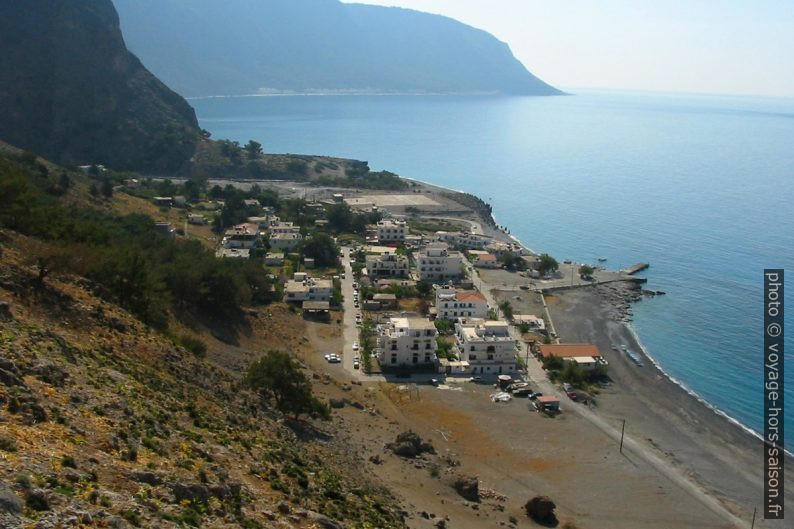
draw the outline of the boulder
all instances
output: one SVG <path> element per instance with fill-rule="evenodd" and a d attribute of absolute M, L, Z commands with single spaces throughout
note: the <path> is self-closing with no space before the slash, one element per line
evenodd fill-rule
<path fill-rule="evenodd" d="M 330 400 L 329 398 L 329 404 L 331 408 L 338 409 L 343 408 L 345 405 L 345 401 L 346 400 L 342 399 L 331 398 Z"/>
<path fill-rule="evenodd" d="M 425 453 L 435 453 L 435 450 L 431 444 L 422 440 L 417 434 L 409 430 L 398 435 L 395 441 L 386 445 L 386 447 L 398 456 L 409 458 L 413 458 Z"/>
<path fill-rule="evenodd" d="M 472 502 L 480 502 L 479 491 L 479 482 L 476 477 L 456 476 L 453 481 L 452 486 L 459 495 L 465 499 Z"/>
<path fill-rule="evenodd" d="M 21 513 L 23 505 L 21 499 L 8 487 L 4 483 L 0 482 L 0 512 L 6 512 L 14 514 Z"/>
<path fill-rule="evenodd" d="M 538 523 L 549 526 L 556 526 L 558 521 L 554 512 L 556 505 L 551 499 L 545 496 L 535 496 L 528 501 L 525 505 L 525 511 L 529 517 Z"/>
<path fill-rule="evenodd" d="M 307 511 L 303 512 L 308 520 L 316 525 L 322 529 L 344 529 L 344 525 L 337 521 L 319 513 L 312 511 Z"/>
<path fill-rule="evenodd" d="M 10 303 L 6 301 L 0 301 L 0 321 L 7 322 L 11 321 L 14 318 L 11 312 Z"/>
<path fill-rule="evenodd" d="M 163 481 L 162 477 L 157 474 L 153 472 L 145 471 L 137 471 L 129 474 L 129 478 L 134 481 L 154 486 L 161 485 Z"/>
<path fill-rule="evenodd" d="M 190 483 L 186 484 L 182 483 L 173 484 L 171 488 L 177 502 L 187 500 L 192 502 L 206 504 L 209 500 L 210 496 L 210 492 L 207 486 L 199 483 Z"/>

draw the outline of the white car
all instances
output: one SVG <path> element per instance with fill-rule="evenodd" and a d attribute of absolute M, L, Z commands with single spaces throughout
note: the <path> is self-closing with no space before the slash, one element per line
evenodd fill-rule
<path fill-rule="evenodd" d="M 355 369 L 359 369 L 360 367 L 360 362 L 358 360 L 354 360 L 353 364 L 353 368 Z"/>
<path fill-rule="evenodd" d="M 353 344 L 352 348 L 354 351 L 358 351 L 360 346 L 358 341 L 355 341 Z"/>
<path fill-rule="evenodd" d="M 331 353 L 324 355 L 325 360 L 330 363 L 340 363 L 341 359 L 339 355 L 335 353 Z"/>

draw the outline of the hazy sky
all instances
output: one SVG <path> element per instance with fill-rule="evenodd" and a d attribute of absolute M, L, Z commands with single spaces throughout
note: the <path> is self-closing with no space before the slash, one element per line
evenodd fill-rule
<path fill-rule="evenodd" d="M 613 88 L 664 91 L 794 96 L 794 0 L 612 0 L 605 2 L 592 0 L 359 0 L 359 3 L 400 6 L 446 15 L 489 32 L 509 44 L 515 55 L 531 71 L 546 81 L 559 87 Z"/>

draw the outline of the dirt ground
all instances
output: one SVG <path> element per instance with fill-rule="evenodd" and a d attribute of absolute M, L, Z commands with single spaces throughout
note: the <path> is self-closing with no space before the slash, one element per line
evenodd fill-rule
<path fill-rule="evenodd" d="M 442 390 L 429 385 L 373 383 L 351 384 L 344 370 L 323 360 L 319 352 L 307 352 L 304 359 L 320 374 L 322 383 L 314 385 L 320 394 L 329 398 L 345 398 L 360 405 L 362 409 L 349 405 L 335 412 L 335 441 L 354 451 L 366 467 L 401 498 L 410 527 L 431 528 L 439 518 L 448 518 L 448 527 L 539 527 L 523 513 L 523 503 L 536 494 L 548 495 L 556 504 L 561 524 L 569 522 L 580 528 L 628 529 L 721 528 L 734 527 L 641 458 L 626 449 L 622 455 L 615 440 L 573 412 L 549 418 L 530 410 L 527 399 L 517 399 L 505 404 L 493 404 L 488 397 L 494 390 L 489 386 L 463 382 Z M 398 434 L 410 429 L 432 443 L 437 453 L 413 461 L 398 457 L 383 447 Z M 307 351 L 333 349 L 342 340 L 338 324 L 306 323 Z M 453 475 L 476 476 L 487 498 L 476 504 L 463 499 L 450 486 Z M 611 406 L 612 397 L 604 394 L 600 408 Z M 567 401 L 563 407 L 578 405 Z M 369 460 L 378 455 L 380 463 Z M 607 414 L 607 420 L 620 421 Z"/>

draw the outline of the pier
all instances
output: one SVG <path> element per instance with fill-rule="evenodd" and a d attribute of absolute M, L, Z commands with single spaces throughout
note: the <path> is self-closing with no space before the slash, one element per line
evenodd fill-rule
<path fill-rule="evenodd" d="M 648 263 L 639 263 L 630 267 L 623 272 L 628 275 L 633 275 L 639 272 L 649 268 L 650 264 Z"/>

